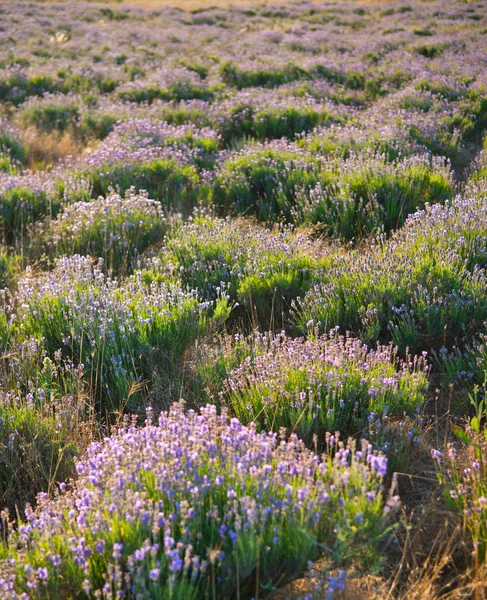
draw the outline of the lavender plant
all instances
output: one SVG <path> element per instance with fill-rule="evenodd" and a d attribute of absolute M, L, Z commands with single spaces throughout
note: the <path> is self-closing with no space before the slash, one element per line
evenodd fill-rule
<path fill-rule="evenodd" d="M 308 156 L 281 152 L 268 148 L 253 154 L 247 150 L 223 165 L 221 174 L 216 182 L 215 195 L 217 200 L 234 206 L 237 212 L 254 212 L 264 220 L 273 220 L 281 216 L 294 223 L 315 225 L 333 237 L 345 239 L 361 238 L 383 229 L 387 232 L 400 226 L 408 215 L 429 202 L 442 202 L 452 194 L 453 184 L 448 167 L 441 161 L 431 162 L 427 156 L 417 156 L 391 162 L 385 155 L 378 155 L 368 151 L 351 155 L 346 159 L 319 161 Z"/>
<path fill-rule="evenodd" d="M 15 174 L 25 160 L 26 156 L 26 150 L 20 138 L 20 131 L 5 119 L 0 119 L 0 172 Z"/>
<path fill-rule="evenodd" d="M 376 350 L 370 350 L 357 339 L 340 335 L 336 329 L 327 334 L 316 338 L 311 332 L 307 338 L 291 338 L 282 333 L 254 334 L 247 338 L 237 335 L 230 344 L 220 343 L 217 349 L 209 347 L 201 349 L 193 367 L 193 376 L 205 395 L 219 402 L 244 423 L 253 423 L 261 430 L 278 432 L 283 428 L 298 435 L 309 447 L 324 447 L 327 431 L 338 431 L 345 435 L 360 434 L 379 446 L 387 448 L 392 462 L 404 460 L 403 451 L 409 444 L 400 442 L 400 436 L 392 423 L 408 415 L 411 423 L 425 401 L 428 379 L 428 366 L 424 357 L 402 361 L 397 356 L 397 349 L 392 346 L 378 346 Z"/>
<path fill-rule="evenodd" d="M 290 228 L 272 232 L 246 222 L 212 217 L 207 211 L 196 211 L 192 218 L 169 233 L 165 250 L 151 262 L 149 270 L 179 282 L 184 288 L 197 289 L 206 300 L 214 300 L 223 289 L 234 304 L 233 316 L 256 322 L 264 326 L 285 325 L 291 302 L 308 288 L 313 271 L 317 269 L 321 259 L 320 247 L 305 236 L 294 233 Z"/>
<path fill-rule="evenodd" d="M 306 332 L 306 324 L 311 320 L 327 329 L 338 324 L 345 330 L 354 331 L 367 341 L 392 340 L 403 352 L 407 347 L 415 353 L 466 344 L 477 331 L 484 319 L 486 309 L 484 256 L 485 232 L 485 193 L 482 188 L 471 188 L 464 197 L 459 197 L 444 206 L 432 205 L 410 217 L 403 228 L 389 241 L 379 244 L 366 255 L 356 252 L 331 258 L 320 276 L 296 309 L 296 321 L 301 330 Z"/>
<path fill-rule="evenodd" d="M 376 545 L 389 532 L 391 509 L 398 501 L 383 492 L 382 482 L 387 460 L 366 445 L 358 451 L 350 441 L 347 445 L 330 438 L 330 456 L 320 457 L 305 448 L 296 437 L 281 441 L 275 434 L 259 433 L 209 406 L 196 413 L 177 402 L 168 413 L 162 413 L 156 426 L 149 421 L 143 429 L 127 426 L 102 442 L 92 445 L 85 460 L 77 463 L 78 478 L 71 492 L 63 492 L 54 500 L 41 500 L 37 511 L 28 510 L 18 530 L 7 533 L 1 547 L 2 594 L 5 598 L 64 597 L 68 594 L 106 598 L 202 598 L 247 597 L 262 594 L 306 569 L 307 561 L 324 551 L 335 564 L 347 565 L 353 556 L 369 567 L 380 561 Z"/>
<path fill-rule="evenodd" d="M 166 220 L 160 203 L 149 199 L 146 194 L 136 194 L 133 188 L 126 192 L 124 197 L 112 192 L 105 198 L 101 197 L 90 202 L 80 202 L 67 206 L 56 219 L 47 223 L 43 231 L 37 234 L 38 238 L 33 250 L 39 253 L 44 250 L 50 255 L 71 255 L 75 254 L 88 255 L 103 259 L 103 266 L 113 272 L 130 269 L 136 257 L 152 243 L 162 240 L 166 227 Z"/>
<path fill-rule="evenodd" d="M 432 449 L 432 456 L 435 461 L 437 476 L 442 487 L 445 500 L 449 508 L 459 514 L 463 524 L 472 554 L 473 561 L 477 570 L 487 559 L 487 466 L 485 460 L 485 453 L 487 445 L 487 431 L 484 424 L 486 414 L 485 377 L 483 387 L 476 386 L 470 400 L 473 405 L 475 416 L 468 421 L 465 428 L 455 427 L 454 432 L 460 444 L 450 444 L 443 453 L 436 449 Z"/>
<path fill-rule="evenodd" d="M 15 514 L 23 509 L 27 503 L 33 503 L 38 493 L 53 489 L 56 484 L 65 480 L 74 474 L 74 457 L 87 447 L 82 440 L 82 428 L 77 430 L 83 419 L 82 403 L 75 396 L 57 397 L 52 394 L 46 394 L 44 387 L 30 390 L 23 398 L 14 391 L 0 393 L 0 501 L 3 507 L 10 509 Z M 90 433 L 87 426 L 83 434 Z M 46 363 L 43 369 L 49 368 Z"/>
<path fill-rule="evenodd" d="M 10 319 L 13 323 L 13 341 L 33 337 L 44 347 L 50 357 L 59 352 L 83 370 L 85 379 L 89 385 L 95 409 L 102 414 L 106 411 L 118 410 L 130 401 L 129 406 L 137 407 L 136 401 L 157 370 L 169 369 L 174 362 L 181 359 L 188 344 L 212 323 L 221 324 L 228 316 L 226 299 L 222 296 L 215 303 L 199 301 L 195 292 L 185 292 L 175 286 L 157 282 L 145 284 L 141 272 L 121 284 L 104 275 L 102 266 L 91 258 L 76 256 L 58 259 L 53 270 L 37 278 L 30 273 L 19 281 L 15 304 L 17 309 Z"/>

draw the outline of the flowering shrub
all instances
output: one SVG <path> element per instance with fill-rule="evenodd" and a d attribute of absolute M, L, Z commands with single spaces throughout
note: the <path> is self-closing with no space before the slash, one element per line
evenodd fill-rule
<path fill-rule="evenodd" d="M 331 561 L 346 566 L 353 556 L 369 568 L 378 562 L 377 542 L 387 534 L 390 510 L 397 504 L 397 498 L 384 495 L 381 486 L 387 460 L 364 445 L 360 452 L 352 444 L 338 443 L 326 458 L 307 450 L 294 435 L 287 442 L 270 433 L 259 433 L 209 406 L 198 412 L 185 412 L 183 403 L 176 403 L 168 413 L 162 413 L 156 426 L 148 422 L 143 429 L 128 427 L 90 447 L 86 459 L 77 463 L 78 478 L 72 492 L 62 493 L 54 500 L 41 500 L 37 511 L 27 510 L 25 521 L 5 538 L 1 548 L 2 597 L 9 600 L 25 592 L 25 598 L 63 597 L 67 594 L 105 598 L 205 598 L 257 594 L 300 573 L 323 547 Z"/>
<path fill-rule="evenodd" d="M 26 156 L 26 150 L 20 138 L 20 131 L 5 120 L 0 118 L 0 172 L 12 173 L 16 173 L 18 169 L 25 160 Z"/>
<path fill-rule="evenodd" d="M 143 81 L 134 81 L 126 83 L 118 87 L 117 94 L 122 100 L 137 103 L 144 102 L 151 103 L 155 100 L 160 99 L 168 101 L 177 101 L 192 99 L 196 99 L 207 100 L 212 99 L 216 90 L 203 81 L 200 74 L 183 66 L 171 69 L 165 68 L 157 70 L 150 75 Z"/>
<path fill-rule="evenodd" d="M 153 119 L 131 119 L 117 125 L 95 151 L 69 166 L 71 171 L 88 178 L 92 184 L 92 195 L 105 195 L 113 188 L 122 193 L 134 186 L 138 190 L 146 190 L 151 198 L 162 201 L 169 207 L 188 210 L 196 199 L 200 179 L 198 168 L 212 166 L 219 144 L 218 134 L 209 128 L 198 129 L 191 125 L 172 125 Z"/>
<path fill-rule="evenodd" d="M 98 410 L 117 409 L 132 396 L 132 403 L 140 390 L 137 382 L 151 379 L 154 371 L 166 369 L 183 354 L 188 344 L 209 325 L 208 310 L 212 307 L 213 321 L 218 324 L 227 317 L 226 300 L 220 297 L 213 307 L 211 302 L 200 302 L 195 292 L 185 292 L 175 286 L 157 282 L 145 285 L 141 272 L 121 284 L 103 274 L 102 265 L 94 263 L 93 259 L 76 256 L 57 260 L 53 271 L 36 278 L 29 273 L 19 281 L 15 302 L 18 308 L 12 317 L 14 321 L 13 339 L 35 337 L 51 357 L 59 350 L 76 365 L 81 365 L 98 406 Z"/>
<path fill-rule="evenodd" d="M 93 195 L 107 196 L 113 188 L 123 193 L 132 188 L 138 191 L 146 191 L 151 198 L 160 201 L 166 209 L 189 211 L 192 207 L 197 195 L 199 179 L 198 173 L 192 165 L 181 165 L 170 158 L 166 158 L 131 164 L 127 164 L 122 162 L 110 165 L 103 165 L 87 175 L 93 180 Z"/>
<path fill-rule="evenodd" d="M 39 241 L 41 248 L 45 248 L 51 254 L 64 255 L 81 254 L 102 258 L 106 267 L 116 272 L 122 268 L 128 269 L 136 256 L 153 242 L 161 239 L 164 233 L 166 221 L 159 202 L 148 199 L 147 195 L 137 195 L 132 188 L 123 197 L 113 192 L 105 198 L 101 197 L 90 202 L 79 202 L 66 207 L 56 220 L 49 222 Z"/>
<path fill-rule="evenodd" d="M 33 98 L 24 105 L 19 114 L 20 118 L 25 125 L 34 126 L 39 129 L 50 132 L 54 130 L 61 133 L 74 126 L 78 113 L 78 107 L 69 96 L 65 100 L 60 102 L 46 101 L 39 103 L 37 97 Z"/>
<path fill-rule="evenodd" d="M 220 402 L 244 423 L 255 423 L 259 429 L 278 432 L 283 428 L 297 434 L 310 447 L 323 447 L 326 431 L 339 431 L 346 436 L 360 432 L 376 444 L 389 450 L 389 456 L 400 458 L 402 442 L 389 424 L 406 415 L 413 416 L 425 401 L 428 368 L 424 358 L 410 358 L 407 363 L 397 359 L 397 350 L 392 345 L 370 350 L 358 340 L 347 336 L 340 336 L 337 330 L 332 330 L 329 335 L 294 339 L 283 334 L 254 334 L 248 337 L 235 336 L 231 344 L 220 343 L 217 351 L 211 347 L 202 349 L 194 366 L 194 376 L 207 396 Z"/>
<path fill-rule="evenodd" d="M 259 89 L 253 93 L 249 91 L 241 92 L 223 102 L 209 107 L 209 113 L 214 127 L 220 132 L 223 142 L 227 147 L 237 140 L 249 137 L 260 140 L 287 138 L 292 139 L 299 133 L 305 132 L 313 129 L 319 125 L 340 120 L 339 114 L 335 115 L 340 109 L 333 103 L 321 103 L 309 96 L 298 98 Z"/>
<path fill-rule="evenodd" d="M 68 133 L 78 140 L 88 142 L 94 139 L 104 139 L 111 131 L 119 118 L 113 110 L 97 113 L 93 110 L 98 103 L 98 98 L 94 96 L 83 96 L 75 94 L 48 94 L 42 97 L 32 96 L 24 102 L 18 114 L 19 118 L 23 125 L 48 133 L 55 132 L 59 134 Z"/>
<path fill-rule="evenodd" d="M 327 329 L 335 325 L 358 334 L 366 341 L 391 340 L 403 351 L 407 347 L 415 353 L 465 344 L 483 323 L 487 302 L 485 291 L 485 244 L 486 236 L 485 191 L 480 188 L 471 188 L 464 197 L 459 197 L 444 206 L 432 205 L 410 217 L 403 228 L 389 241 L 378 245 L 365 255 L 359 251 L 332 257 L 297 309 L 296 318 L 301 331 L 306 331 L 306 324 L 311 320 Z"/>
<path fill-rule="evenodd" d="M 347 435 L 363 428 L 371 414 L 400 415 L 404 412 L 412 413 L 423 404 L 427 380 L 424 359 L 414 359 L 408 364 L 397 359 L 395 347 L 380 347 L 371 352 L 358 340 L 340 336 L 335 330 L 328 335 L 306 340 L 289 338 L 282 334 L 257 336 L 252 345 L 252 354 L 236 368 L 230 371 L 224 387 L 225 402 L 243 422 L 254 422 L 264 429 L 278 431 L 282 427 L 295 432 L 310 443 L 313 435 L 338 430 Z"/>
<path fill-rule="evenodd" d="M 459 444 L 450 444 L 444 453 L 435 449 L 431 451 L 436 464 L 437 476 L 442 486 L 446 502 L 450 509 L 460 514 L 469 541 L 476 566 L 487 561 L 487 465 L 486 461 L 487 441 L 487 430 L 484 425 L 486 404 L 485 404 L 485 382 L 482 390 L 475 388 L 472 400 L 476 414 L 469 422 L 464 430 L 459 427 L 454 427 L 454 432 L 459 440 Z"/>
<path fill-rule="evenodd" d="M 37 494 L 51 488 L 56 481 L 63 481 L 73 473 L 73 464 L 74 456 L 81 447 L 81 433 L 74 430 L 78 423 L 80 408 L 73 397 L 57 398 L 47 397 L 45 389 L 37 387 L 22 397 L 13 392 L 0 392 L 0 497 L 2 505 L 12 510 L 21 509 L 28 503 L 34 502 Z"/>
<path fill-rule="evenodd" d="M 350 155 L 347 159 L 319 160 L 290 147 L 279 151 L 271 146 L 251 152 L 247 150 L 225 162 L 222 166 L 216 181 L 215 200 L 231 206 L 239 213 L 249 211 L 266 221 L 271 221 L 283 216 L 290 222 L 316 225 L 333 237 L 348 239 L 359 238 L 381 230 L 389 231 L 400 226 L 408 215 L 429 202 L 443 201 L 452 194 L 453 184 L 448 166 L 438 159 L 431 163 L 428 157 L 419 155 L 391 162 L 387 156 L 366 151 Z"/>
<path fill-rule="evenodd" d="M 220 165 L 214 187 L 214 201 L 232 209 L 238 214 L 254 214 L 263 221 L 274 221 L 282 213 L 290 220 L 290 209 L 293 204 L 293 197 L 298 184 L 303 188 L 314 186 L 319 180 L 319 165 L 317 161 L 288 143 L 276 142 L 271 145 L 245 149 L 234 156 L 231 156 Z"/>
<path fill-rule="evenodd" d="M 0 220 L 3 242 L 9 245 L 16 244 L 18 248 L 26 237 L 30 226 L 34 224 L 38 225 L 40 221 L 46 217 L 53 218 L 57 216 L 62 204 L 78 200 L 89 200 L 91 193 L 89 181 L 82 176 L 74 176 L 66 174 L 62 180 L 57 177 L 55 172 L 39 172 L 25 171 L 21 174 L 10 174 L 0 181 L 0 203 L 1 213 Z"/>
<path fill-rule="evenodd" d="M 267 326 L 273 322 L 282 326 L 292 300 L 308 288 L 312 273 L 320 263 L 320 247 L 304 236 L 294 234 L 292 230 L 283 230 L 274 233 L 243 221 L 215 218 L 202 211 L 196 211 L 193 217 L 168 234 L 167 248 L 152 262 L 150 269 L 176 279 L 183 287 L 198 290 L 206 300 L 214 300 L 223 288 L 235 304 L 234 317 L 243 316 Z"/>
<path fill-rule="evenodd" d="M 453 184 L 448 166 L 441 160 L 434 160 L 432 164 L 427 156 L 418 155 L 391 162 L 384 154 L 376 154 L 366 151 L 356 155 L 352 153 L 346 161 L 325 165 L 319 182 L 312 188 L 299 193 L 296 198 L 296 205 L 292 210 L 296 222 L 315 225 L 333 237 L 344 239 L 362 238 L 375 232 L 384 230 L 388 232 L 401 226 L 408 215 L 428 203 L 442 202 L 452 195 Z"/>

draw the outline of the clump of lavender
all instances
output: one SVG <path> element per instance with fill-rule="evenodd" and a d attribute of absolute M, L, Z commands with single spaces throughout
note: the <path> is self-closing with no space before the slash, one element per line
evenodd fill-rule
<path fill-rule="evenodd" d="M 102 264 L 90 258 L 77 256 L 57 259 L 53 271 L 36 277 L 30 270 L 19 282 L 17 294 L 14 299 L 15 312 L 8 317 L 13 331 L 11 344 L 33 337 L 52 356 L 59 351 L 83 370 L 99 409 L 117 409 L 132 396 L 132 402 L 158 371 L 162 372 L 181 356 L 189 343 L 210 324 L 209 312 L 211 308 L 214 321 L 219 322 L 226 317 L 226 300 L 222 295 L 215 303 L 200 302 L 195 291 L 184 291 L 177 286 L 158 281 L 145 282 L 141 272 L 121 283 L 105 275 Z"/>
<path fill-rule="evenodd" d="M 347 240 L 366 237 L 381 231 L 389 232 L 400 227 L 404 222 L 407 216 L 428 203 L 441 202 L 450 197 L 453 191 L 453 182 L 449 164 L 442 159 L 429 157 L 422 154 L 391 159 L 386 153 L 378 153 L 366 149 L 359 152 L 351 152 L 347 158 L 328 162 L 323 165 L 319 182 L 310 189 L 304 189 L 296 194 L 295 203 L 291 210 L 295 222 L 314 225 L 333 237 Z"/>
<path fill-rule="evenodd" d="M 129 426 L 89 448 L 87 458 L 77 463 L 78 478 L 72 490 L 50 501 L 40 497 L 37 511 L 27 510 L 25 520 L 3 537 L 0 588 L 4 599 L 22 598 L 63 597 L 67 594 L 100 598 L 205 598 L 226 598 L 240 592 L 245 597 L 259 593 L 302 572 L 323 547 L 329 559 L 345 565 L 354 558 L 369 567 L 378 562 L 377 541 L 387 534 L 390 512 L 399 500 L 383 493 L 382 482 L 388 460 L 365 444 L 360 450 L 330 437 L 330 455 L 321 457 L 308 450 L 294 435 L 286 441 L 271 433 L 260 433 L 208 405 L 197 412 L 184 410 L 184 403 L 176 403 L 168 413 L 162 413 L 156 426 L 150 420 L 140 429 Z"/>
<path fill-rule="evenodd" d="M 15 174 L 20 168 L 26 157 L 26 149 L 22 143 L 20 131 L 11 123 L 5 119 L 0 118 L 0 173 Z"/>
<path fill-rule="evenodd" d="M 56 220 L 49 222 L 39 237 L 38 244 L 50 254 L 61 255 L 71 255 L 75 254 L 88 255 L 98 258 L 103 258 L 104 266 L 112 271 L 128 270 L 136 257 L 152 243 L 160 239 L 165 232 L 166 220 L 159 202 L 149 199 L 146 194 L 137 194 L 131 188 L 123 197 L 113 192 L 105 198 L 101 197 L 90 202 L 78 202 L 65 208 Z"/>
<path fill-rule="evenodd" d="M 100 164 L 111 165 L 122 163 L 145 162 L 170 156 L 180 162 L 199 163 L 204 162 L 206 154 L 218 152 L 219 143 L 219 134 L 209 127 L 199 128 L 191 124 L 178 125 L 167 123 L 158 119 L 144 118 L 133 118 L 118 123 L 113 130 L 94 151 L 87 156 L 80 159 L 78 168 L 98 169 Z"/>
<path fill-rule="evenodd" d="M 39 375 L 44 379 L 44 386 L 32 386 L 24 395 L 13 391 L 0 391 L 0 492 L 3 506 L 15 512 L 24 508 L 27 503 L 34 503 L 37 494 L 51 488 L 57 482 L 63 481 L 74 474 L 74 456 L 85 448 L 90 438 L 86 437 L 86 444 L 82 439 L 89 431 L 88 426 L 84 427 L 82 434 L 79 428 L 80 418 L 84 417 L 84 400 L 76 396 L 63 396 L 54 386 L 46 385 L 52 363 L 46 360 Z"/>
<path fill-rule="evenodd" d="M 220 102 L 211 104 L 208 108 L 207 114 L 211 115 L 213 125 L 220 133 L 227 147 L 236 140 L 247 137 L 251 137 L 259 140 L 287 138 L 292 139 L 296 134 L 308 131 L 320 125 L 340 120 L 344 107 L 330 101 L 319 102 L 309 94 L 299 98 L 282 90 L 265 90 L 261 88 L 240 90 L 235 95 Z"/>
<path fill-rule="evenodd" d="M 56 217 L 62 204 L 66 204 L 74 201 L 87 200 L 92 196 L 91 183 L 86 176 L 70 172 L 62 165 L 58 165 L 51 170 L 44 172 L 25 170 L 21 173 L 15 173 L 5 174 L 0 177 L 0 204 L 2 212 L 2 239 L 10 245 L 16 243 L 27 237 L 28 229 L 31 224 L 37 224 L 46 217 Z"/>
<path fill-rule="evenodd" d="M 380 230 L 390 231 L 401 226 L 408 215 L 429 202 L 443 201 L 453 193 L 453 183 L 449 165 L 442 159 L 431 160 L 426 154 L 391 159 L 387 154 L 374 152 L 368 149 L 353 153 L 346 157 L 322 158 L 289 144 L 281 142 L 251 149 L 247 148 L 223 162 L 217 174 L 214 192 L 216 201 L 230 206 L 237 212 L 251 212 L 264 221 L 273 221 L 283 218 L 293 223 L 315 225 L 332 237 L 350 240 L 364 237 Z"/>
<path fill-rule="evenodd" d="M 486 385 L 484 381 L 483 388 L 475 387 L 471 400 L 474 408 L 475 416 L 469 420 L 465 428 L 456 427 L 453 431 L 459 440 L 457 444 L 450 444 L 441 452 L 436 449 L 432 449 L 432 456 L 436 464 L 437 475 L 443 489 L 444 496 L 449 508 L 459 513 L 464 525 L 464 529 L 476 568 L 482 563 L 487 562 L 487 430 L 485 426 L 486 406 Z"/>
<path fill-rule="evenodd" d="M 403 352 L 408 348 L 415 353 L 433 350 L 438 351 L 443 347 L 464 346 L 478 331 L 485 319 L 487 300 L 485 291 L 487 244 L 486 246 L 487 216 L 485 205 L 486 192 L 481 186 L 468 188 L 463 197 L 458 197 L 444 205 L 429 205 L 423 210 L 411 215 L 403 227 L 388 241 L 378 244 L 365 254 L 359 251 L 333 256 L 315 279 L 304 299 L 296 308 L 296 320 L 301 330 L 306 332 L 306 324 L 311 320 L 325 328 L 337 325 L 358 335 L 365 341 L 392 340 Z"/>
<path fill-rule="evenodd" d="M 214 202 L 229 208 L 238 214 L 253 214 L 265 222 L 277 221 L 281 216 L 292 222 L 291 211 L 297 189 L 307 189 L 317 184 L 320 178 L 320 163 L 324 162 L 322 158 L 317 158 L 295 145 L 283 140 L 279 140 L 268 144 L 256 144 L 243 148 L 240 152 L 223 156 L 217 168 L 213 193 Z"/>
<path fill-rule="evenodd" d="M 395 347 L 378 345 L 376 350 L 370 350 L 357 339 L 339 335 L 337 330 L 332 330 L 330 334 L 316 337 L 292 339 L 283 334 L 256 334 L 247 341 L 248 355 L 239 366 L 229 370 L 220 399 L 244 423 L 254 422 L 262 430 L 280 431 L 281 426 L 296 433 L 310 444 L 315 435 L 320 446 L 324 444 L 326 431 L 338 430 L 346 435 L 369 428 L 374 439 L 381 431 L 377 421 L 413 413 L 424 403 L 428 368 L 423 357 L 400 361 Z"/>
<path fill-rule="evenodd" d="M 292 301 L 308 289 L 312 274 L 320 264 L 322 252 L 319 245 L 304 235 L 295 233 L 291 228 L 284 228 L 275 233 L 242 220 L 216 218 L 203 211 L 195 211 L 190 219 L 169 233 L 165 249 L 150 263 L 150 269 L 175 279 L 185 288 L 197 289 L 204 299 L 215 300 L 223 288 L 235 305 L 234 316 L 240 315 L 254 319 L 267 328 L 274 322 L 283 326 Z"/>

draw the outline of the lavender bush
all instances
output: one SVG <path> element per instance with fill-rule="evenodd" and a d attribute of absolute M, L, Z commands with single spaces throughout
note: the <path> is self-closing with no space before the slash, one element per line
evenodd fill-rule
<path fill-rule="evenodd" d="M 465 428 L 455 427 L 454 432 L 459 443 L 450 443 L 443 453 L 436 449 L 432 449 L 432 456 L 435 461 L 437 474 L 448 507 L 459 514 L 466 532 L 476 568 L 487 560 L 487 466 L 485 460 L 485 455 L 487 439 L 487 431 L 484 424 L 486 415 L 485 384 L 484 378 L 484 386 L 474 388 L 474 392 L 471 398 L 475 416 L 469 420 Z"/>
<path fill-rule="evenodd" d="M 180 360 L 186 347 L 213 322 L 217 325 L 223 323 L 228 313 L 226 300 L 222 295 L 215 303 L 199 301 L 196 292 L 186 292 L 175 286 L 158 282 L 144 283 L 141 272 L 121 284 L 104 274 L 102 266 L 90 258 L 76 256 L 57 260 L 54 270 L 37 278 L 29 273 L 19 281 L 17 294 L 14 299 L 17 310 L 9 316 L 11 343 L 31 337 L 35 338 L 51 357 L 60 352 L 83 370 L 92 392 L 92 400 L 97 411 L 116 410 L 131 399 L 133 404 L 157 370 L 168 369 L 175 361 Z"/>
<path fill-rule="evenodd" d="M 72 491 L 62 493 L 54 500 L 41 499 L 37 511 L 28 510 L 19 530 L 9 532 L 1 546 L 2 596 L 8 598 L 63 597 L 67 594 L 97 598 L 206 598 L 222 598 L 238 594 L 244 597 L 262 593 L 300 573 L 323 549 L 336 564 L 345 565 L 354 557 L 370 567 L 379 560 L 375 544 L 387 534 L 392 508 L 398 500 L 383 493 L 382 485 L 387 459 L 372 452 L 366 444 L 358 451 L 352 443 L 336 442 L 328 457 L 320 457 L 306 449 L 296 437 L 281 441 L 275 434 L 259 433 L 207 405 L 199 415 L 178 402 L 154 424 L 149 421 L 142 430 L 129 426 L 102 442 L 92 445 L 85 459 L 77 463 L 78 479 Z"/>
<path fill-rule="evenodd" d="M 83 410 L 82 403 L 75 396 L 61 397 L 49 392 L 45 387 L 32 388 L 25 396 L 20 396 L 14 391 L 0 394 L 0 494 L 2 506 L 11 510 L 13 514 L 28 503 L 34 503 L 37 494 L 53 488 L 57 482 L 62 482 L 74 473 L 74 457 L 87 446 L 82 440 L 83 434 L 82 430 Z M 47 375 L 48 363 L 44 363 L 44 375 Z"/>
<path fill-rule="evenodd" d="M 469 190 L 465 197 L 459 197 L 444 206 L 432 205 L 410 217 L 405 225 L 391 240 L 379 244 L 365 255 L 359 251 L 331 258 L 319 277 L 296 310 L 296 318 L 300 329 L 306 331 L 306 324 L 311 320 L 327 329 L 336 325 L 361 335 L 363 340 L 391 340 L 404 351 L 408 347 L 415 353 L 465 344 L 478 331 L 484 319 L 487 302 L 485 294 L 485 190 L 477 187 Z"/>
<path fill-rule="evenodd" d="M 191 218 L 169 233 L 165 249 L 151 262 L 149 270 L 177 281 L 185 288 L 196 289 L 208 300 L 214 300 L 223 289 L 234 304 L 233 317 L 253 321 L 265 326 L 284 326 L 288 324 L 286 318 L 291 302 L 308 288 L 312 274 L 321 263 L 321 248 L 306 236 L 297 234 L 290 229 L 272 232 L 246 222 L 212 217 L 207 211 L 196 211 Z"/>
<path fill-rule="evenodd" d="M 38 233 L 37 248 L 33 249 L 40 253 L 43 249 L 50 255 L 71 255 L 76 254 L 89 255 L 103 259 L 104 266 L 112 271 L 128 270 L 138 255 L 150 245 L 162 238 L 166 227 L 166 221 L 160 203 L 149 199 L 146 194 L 136 194 L 132 188 L 123 197 L 113 192 L 105 198 L 101 197 L 90 202 L 79 202 L 66 207 L 56 220 L 49 221 L 44 231 Z"/>
<path fill-rule="evenodd" d="M 215 195 L 216 200 L 234 207 L 237 212 L 250 212 L 267 221 L 282 217 L 295 223 L 316 225 L 322 230 L 336 238 L 346 239 L 361 238 L 381 230 L 389 231 L 400 226 L 408 215 L 429 202 L 442 202 L 452 194 L 453 186 L 448 166 L 437 160 L 433 162 L 426 156 L 419 155 L 401 160 L 390 161 L 386 155 L 372 153 L 368 151 L 350 155 L 347 159 L 319 160 L 289 147 L 285 150 L 278 150 L 271 146 L 251 153 L 248 149 L 224 163 L 216 182 Z"/>
<path fill-rule="evenodd" d="M 346 435 L 363 430 L 371 414 L 381 416 L 411 414 L 423 404 L 427 381 L 425 359 L 411 359 L 407 362 L 399 361 L 393 346 L 381 347 L 371 351 L 358 340 L 341 336 L 335 331 L 315 339 L 289 338 L 282 334 L 257 336 L 250 344 L 251 354 L 236 368 L 230 370 L 223 387 L 223 401 L 244 422 L 253 422 L 263 429 L 277 431 L 282 427 L 293 431 L 310 444 L 317 434 L 323 444 L 325 432 L 339 430 Z"/>

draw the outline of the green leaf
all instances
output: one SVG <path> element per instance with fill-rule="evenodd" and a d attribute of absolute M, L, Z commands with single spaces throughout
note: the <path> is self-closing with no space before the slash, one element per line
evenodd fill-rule
<path fill-rule="evenodd" d="M 473 417 L 471 420 L 470 424 L 473 430 L 477 433 L 479 433 L 480 427 L 479 419 L 477 417 Z"/>
<path fill-rule="evenodd" d="M 467 435 L 465 431 L 458 427 L 454 427 L 453 430 L 454 435 L 463 442 L 468 445 L 473 445 L 473 440 Z"/>

